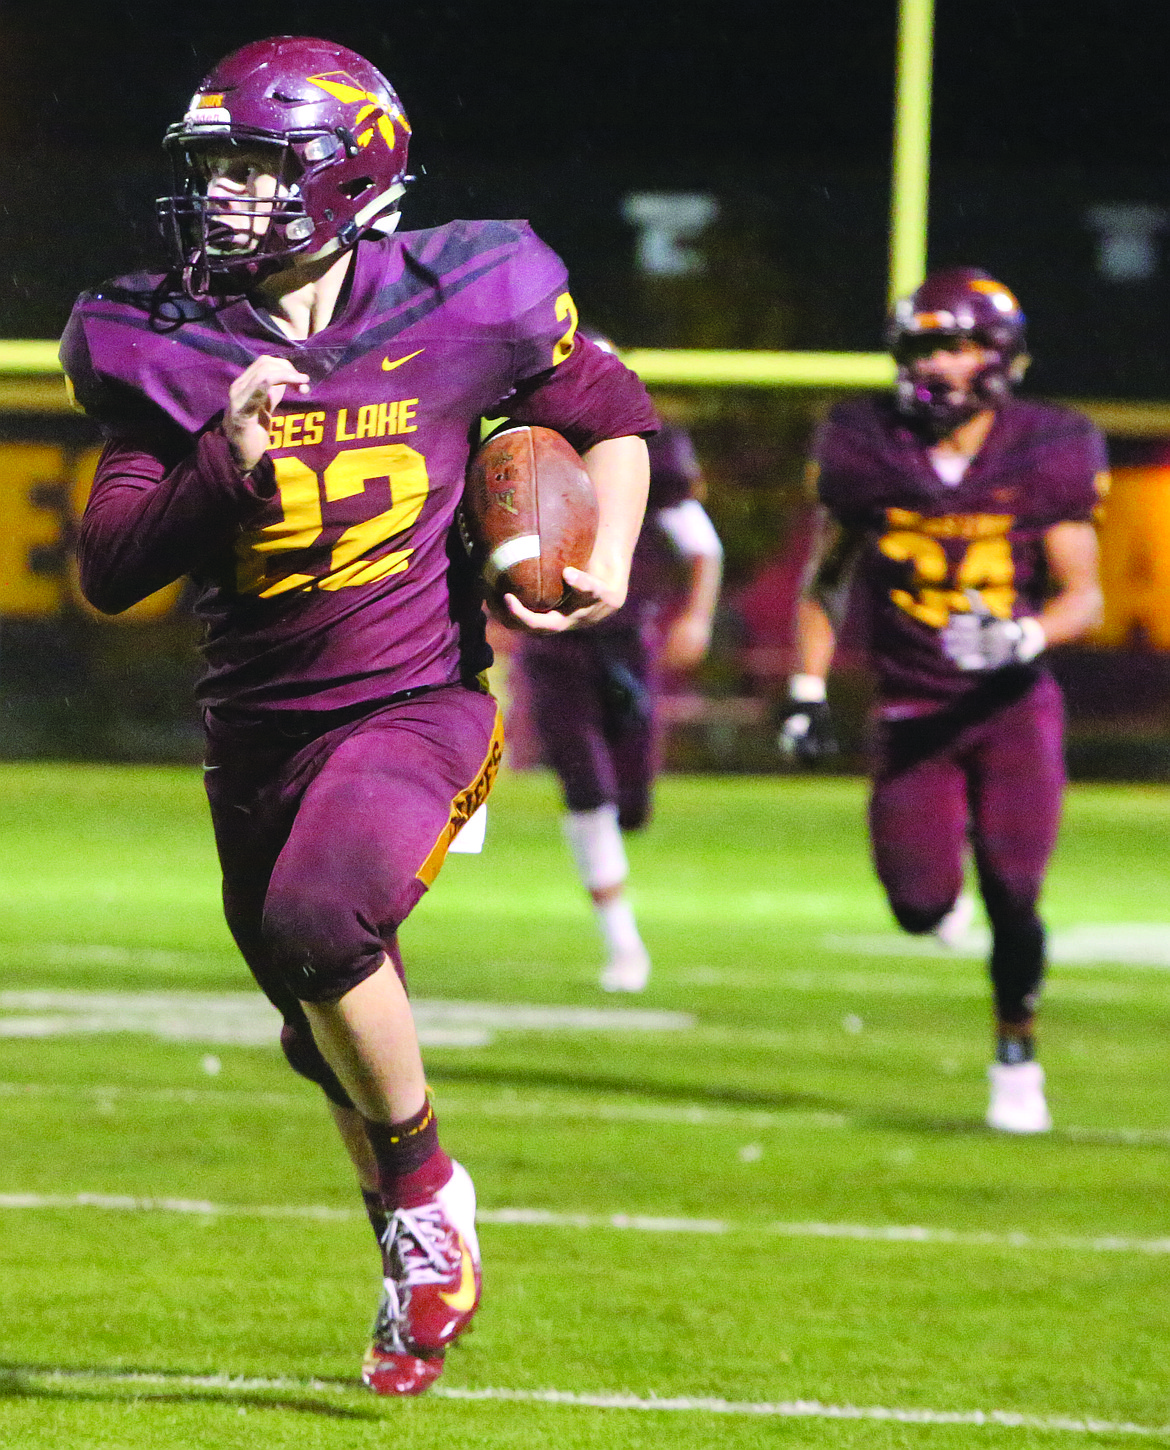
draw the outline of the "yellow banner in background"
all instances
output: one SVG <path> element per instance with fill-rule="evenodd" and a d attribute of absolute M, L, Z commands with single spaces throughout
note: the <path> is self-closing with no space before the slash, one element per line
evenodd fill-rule
<path fill-rule="evenodd" d="M 1120 467 L 1112 471 L 1112 483 L 1101 533 L 1101 577 L 1105 603 L 1102 626 L 1091 635 L 1093 644 L 1120 648 L 1140 640 L 1159 649 L 1170 649 L 1170 467 Z"/>
<path fill-rule="evenodd" d="M 91 608 L 80 592 L 72 544 L 90 490 L 100 451 L 96 446 L 82 449 L 47 443 L 0 443 L 0 618 L 50 618 L 68 610 L 78 610 L 103 622 L 139 624 L 159 619 L 175 606 L 183 588 L 181 580 L 112 619 Z"/>

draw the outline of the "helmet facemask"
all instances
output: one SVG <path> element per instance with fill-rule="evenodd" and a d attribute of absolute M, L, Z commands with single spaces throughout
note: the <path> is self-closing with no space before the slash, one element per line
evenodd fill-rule
<path fill-rule="evenodd" d="M 306 209 L 304 193 L 346 150 L 346 138 L 319 134 L 273 138 L 233 134 L 193 138 L 179 125 L 169 131 L 165 143 L 173 164 L 175 193 L 156 202 L 158 219 L 174 263 L 182 270 L 186 289 L 197 295 L 214 290 L 237 291 L 288 265 L 293 256 L 308 260 L 339 253 L 352 245 L 364 227 L 353 219 L 314 246 L 319 228 Z M 215 186 L 213 161 L 230 157 L 232 149 L 267 157 L 264 170 L 276 182 L 271 196 L 229 192 Z M 397 202 L 406 188 L 400 183 L 391 195 L 382 195 L 366 226 L 377 220 L 381 230 L 390 230 L 388 212 L 397 220 Z M 353 202 L 376 197 L 374 178 L 355 177 L 341 184 L 341 194 Z M 253 220 L 247 236 L 241 237 L 240 219 L 249 215 Z"/>
<path fill-rule="evenodd" d="M 305 247 L 312 233 L 299 192 L 298 179 L 301 171 L 291 144 L 262 142 L 230 135 L 196 140 L 168 134 L 167 142 L 176 181 L 173 194 L 158 201 L 158 215 L 174 261 L 184 269 L 198 274 L 198 291 L 206 291 L 211 272 L 235 274 L 242 280 L 263 274 L 273 262 Z M 257 160 L 255 184 L 224 183 L 223 175 L 243 174 L 249 154 Z M 271 194 L 264 194 L 264 177 L 271 177 Z M 235 151 L 241 160 L 233 167 L 229 164 Z"/>
<path fill-rule="evenodd" d="M 981 412 L 1002 406 L 1010 394 L 1011 384 L 1000 352 L 981 339 L 962 332 L 926 332 L 901 338 L 894 354 L 898 369 L 896 392 L 899 411 L 918 422 L 935 438 L 941 438 Z M 925 369 L 922 365 L 939 350 L 958 351 L 966 340 L 973 342 L 984 349 L 985 360 L 963 385 L 958 386 L 943 374 Z"/>

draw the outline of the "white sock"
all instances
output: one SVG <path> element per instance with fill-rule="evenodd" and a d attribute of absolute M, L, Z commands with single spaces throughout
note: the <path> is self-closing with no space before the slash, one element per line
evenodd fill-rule
<path fill-rule="evenodd" d="M 610 802 L 592 811 L 570 813 L 563 819 L 563 829 L 575 861 L 580 878 L 587 891 L 599 890 L 621 884 L 628 874 L 628 865 L 618 821 L 617 807 Z"/>
<path fill-rule="evenodd" d="M 638 951 L 643 946 L 631 906 L 626 898 L 622 896 L 594 907 L 595 915 L 605 941 L 608 954 L 612 957 Z"/>

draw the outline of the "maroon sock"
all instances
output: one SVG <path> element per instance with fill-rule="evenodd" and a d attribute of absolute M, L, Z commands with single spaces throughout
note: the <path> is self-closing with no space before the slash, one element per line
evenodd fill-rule
<path fill-rule="evenodd" d="M 364 1206 L 376 1239 L 380 1247 L 388 1224 L 389 1218 L 387 1211 L 383 1205 L 381 1195 L 376 1191 L 362 1188 L 362 1195 Z"/>
<path fill-rule="evenodd" d="M 379 1193 L 383 1207 L 388 1210 L 417 1207 L 430 1198 L 451 1178 L 452 1170 L 451 1161 L 439 1144 L 435 1115 L 429 1097 L 422 1109 L 406 1122 L 388 1124 L 365 1120 L 366 1133 L 377 1164 Z"/>

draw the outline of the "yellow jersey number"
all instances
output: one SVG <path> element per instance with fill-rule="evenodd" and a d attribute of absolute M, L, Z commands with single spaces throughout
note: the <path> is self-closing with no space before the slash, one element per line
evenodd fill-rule
<path fill-rule="evenodd" d="M 396 443 L 343 450 L 334 457 L 321 477 L 295 456 L 276 457 L 273 461 L 283 519 L 242 535 L 236 545 L 238 590 L 267 598 L 292 591 L 312 589 L 337 590 L 372 582 L 406 570 L 413 548 L 404 546 L 375 558 L 367 557 L 374 548 L 409 529 L 418 519 L 430 486 L 424 455 L 403 443 Z M 291 573 L 269 577 L 269 562 L 280 554 L 312 548 L 324 530 L 322 492 L 325 501 L 335 501 L 363 493 L 368 483 L 380 478 L 389 478 L 391 508 L 347 528 L 332 546 L 327 570 L 321 574 Z"/>
<path fill-rule="evenodd" d="M 568 328 L 555 344 L 553 352 L 553 366 L 559 365 L 572 353 L 575 335 L 578 325 L 578 312 L 570 293 L 566 292 L 558 296 L 555 303 L 555 316 L 558 321 L 568 321 Z"/>
<path fill-rule="evenodd" d="M 891 600 L 920 623 L 939 629 L 945 628 L 952 614 L 969 612 L 971 607 L 966 591 L 975 590 L 993 616 L 1010 619 L 1015 595 L 1011 545 L 1005 533 L 969 540 L 957 564 L 952 564 L 939 540 L 924 533 L 908 530 L 895 530 L 882 537 L 878 547 L 888 558 L 914 566 L 910 589 L 892 589 Z"/>

